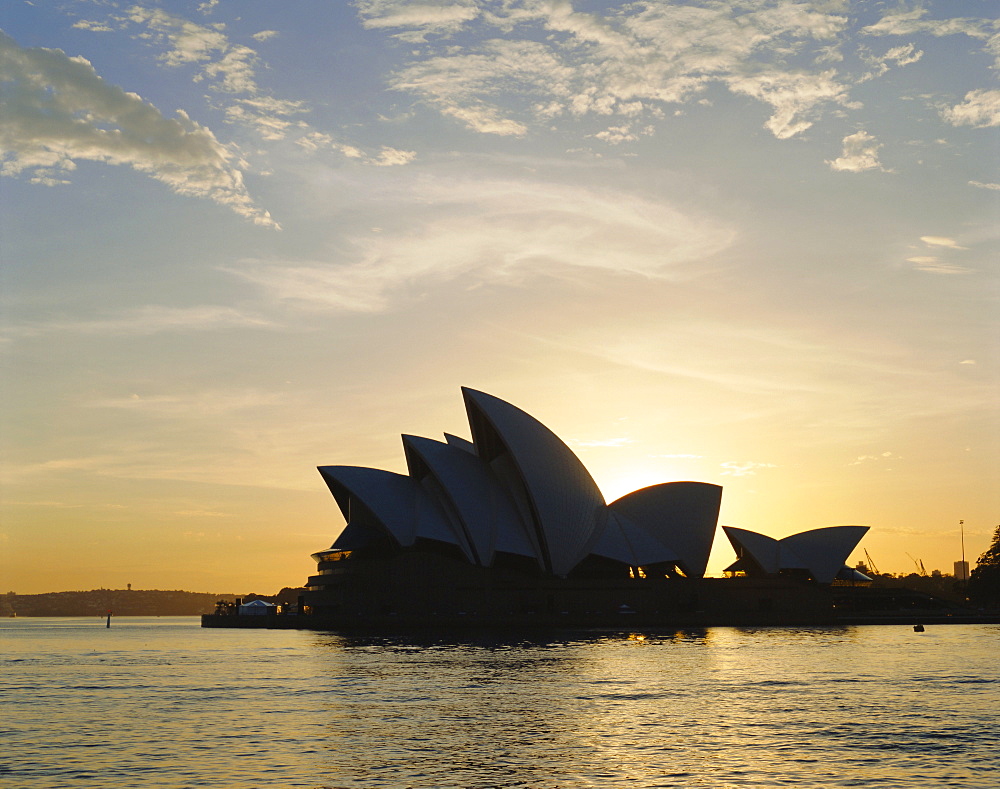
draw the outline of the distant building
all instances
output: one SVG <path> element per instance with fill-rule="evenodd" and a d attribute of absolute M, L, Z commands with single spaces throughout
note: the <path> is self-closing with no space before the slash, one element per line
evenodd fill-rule
<path fill-rule="evenodd" d="M 244 604 L 241 604 L 237 607 L 239 616 L 259 616 L 271 614 L 277 611 L 277 607 L 275 604 L 261 600 L 254 600 Z"/>
<path fill-rule="evenodd" d="M 968 580 L 970 573 L 969 562 L 964 560 L 954 562 L 954 577 L 958 580 Z"/>

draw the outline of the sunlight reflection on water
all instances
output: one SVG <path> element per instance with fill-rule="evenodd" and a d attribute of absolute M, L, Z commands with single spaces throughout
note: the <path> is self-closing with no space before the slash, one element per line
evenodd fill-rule
<path fill-rule="evenodd" d="M 905 626 L 794 629 L 736 628 L 644 632 L 571 631 L 525 634 L 453 634 L 434 637 L 358 636 L 293 631 L 201 630 L 192 618 L 121 619 L 108 630 L 87 619 L 18 619 L 0 624 L 3 652 L 0 784 L 34 789 L 155 787 L 312 788 L 322 787 L 454 789 L 707 786 L 994 787 L 1000 785 L 1000 759 L 995 752 L 1000 692 L 996 656 L 998 626 L 939 626 L 917 636 Z"/>

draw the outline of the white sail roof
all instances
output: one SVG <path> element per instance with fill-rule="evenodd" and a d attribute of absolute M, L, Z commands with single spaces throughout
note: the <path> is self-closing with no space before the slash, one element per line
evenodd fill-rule
<path fill-rule="evenodd" d="M 476 455 L 463 448 L 421 437 L 407 435 L 403 437 L 411 477 L 420 477 L 426 474 L 433 476 L 439 486 L 439 495 L 446 499 L 445 510 L 453 512 L 475 554 L 475 563 L 489 567 L 497 550 L 536 558 L 536 552 L 526 534 L 526 528 L 510 498 L 488 466 Z"/>
<path fill-rule="evenodd" d="M 373 520 L 404 547 L 412 546 L 417 538 L 431 539 L 461 546 L 462 542 L 438 507 L 414 479 L 408 476 L 382 470 L 348 466 L 322 466 L 319 470 L 338 503 L 345 518 L 350 524 L 354 517 L 353 509 L 359 506 L 364 510 L 359 514 L 368 524 Z"/>
<path fill-rule="evenodd" d="M 846 560 L 868 530 L 868 526 L 843 526 L 825 527 L 794 534 L 779 540 L 751 531 L 725 525 L 723 529 L 740 558 L 747 556 L 766 574 L 776 574 L 784 570 L 807 570 L 817 582 L 827 584 L 832 582 L 845 564 Z"/>
<path fill-rule="evenodd" d="M 585 557 L 605 526 L 607 511 L 602 494 L 587 470 L 573 452 L 550 430 L 525 412 L 498 398 L 472 389 L 463 388 L 473 439 L 480 457 L 489 463 L 502 454 L 508 454 L 527 497 L 531 517 L 547 568 L 557 576 L 565 575 Z"/>
<path fill-rule="evenodd" d="M 409 435 L 402 436 L 409 475 L 352 466 L 323 466 L 319 469 L 348 523 L 332 549 L 359 551 L 382 533 L 404 548 L 423 538 L 458 546 L 470 563 L 490 567 L 499 553 L 531 557 L 548 573 L 565 577 L 591 553 L 636 567 L 673 561 L 688 575 L 703 575 L 718 516 L 721 487 L 693 482 L 667 483 L 637 491 L 608 506 L 586 467 L 554 433 L 529 414 L 490 394 L 467 388 L 463 390 L 473 442 L 445 433 L 446 443 Z"/>
<path fill-rule="evenodd" d="M 684 573 L 690 577 L 702 577 L 706 570 L 716 530 L 721 502 L 722 487 L 716 485 L 698 482 L 671 482 L 650 486 L 627 494 L 608 505 L 612 512 L 623 515 L 653 536 L 661 543 L 673 549 Z"/>

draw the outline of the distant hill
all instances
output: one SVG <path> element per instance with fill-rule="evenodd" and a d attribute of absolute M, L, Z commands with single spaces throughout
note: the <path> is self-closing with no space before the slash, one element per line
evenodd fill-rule
<path fill-rule="evenodd" d="M 116 616 L 179 616 L 212 613 L 219 601 L 234 602 L 238 597 L 247 600 L 260 599 L 278 603 L 294 603 L 303 589 L 285 588 L 273 596 L 253 594 L 242 595 L 193 592 L 174 590 L 122 590 L 100 589 L 96 590 L 56 592 L 32 595 L 6 594 L 0 595 L 0 616 L 38 617 L 49 616 L 106 616 L 109 610 Z"/>

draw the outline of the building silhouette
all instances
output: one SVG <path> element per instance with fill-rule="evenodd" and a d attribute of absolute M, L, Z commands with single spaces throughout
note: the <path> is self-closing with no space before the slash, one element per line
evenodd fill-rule
<path fill-rule="evenodd" d="M 353 466 L 320 466 L 320 472 L 347 523 L 330 548 L 313 554 L 318 571 L 308 579 L 302 605 L 314 616 L 342 622 L 505 622 L 550 621 L 593 624 L 617 621 L 677 621 L 714 616 L 813 620 L 829 616 L 831 601 L 821 590 L 838 579 L 865 577 L 843 564 L 868 527 L 848 526 L 814 530 L 778 540 L 741 529 L 724 527 L 739 556 L 727 579 L 704 579 L 718 521 L 722 487 L 688 480 L 644 487 L 607 504 L 592 477 L 577 456 L 548 428 L 518 407 L 485 392 L 462 388 L 471 439 L 445 434 L 442 440 L 402 435 L 407 474 Z"/>

